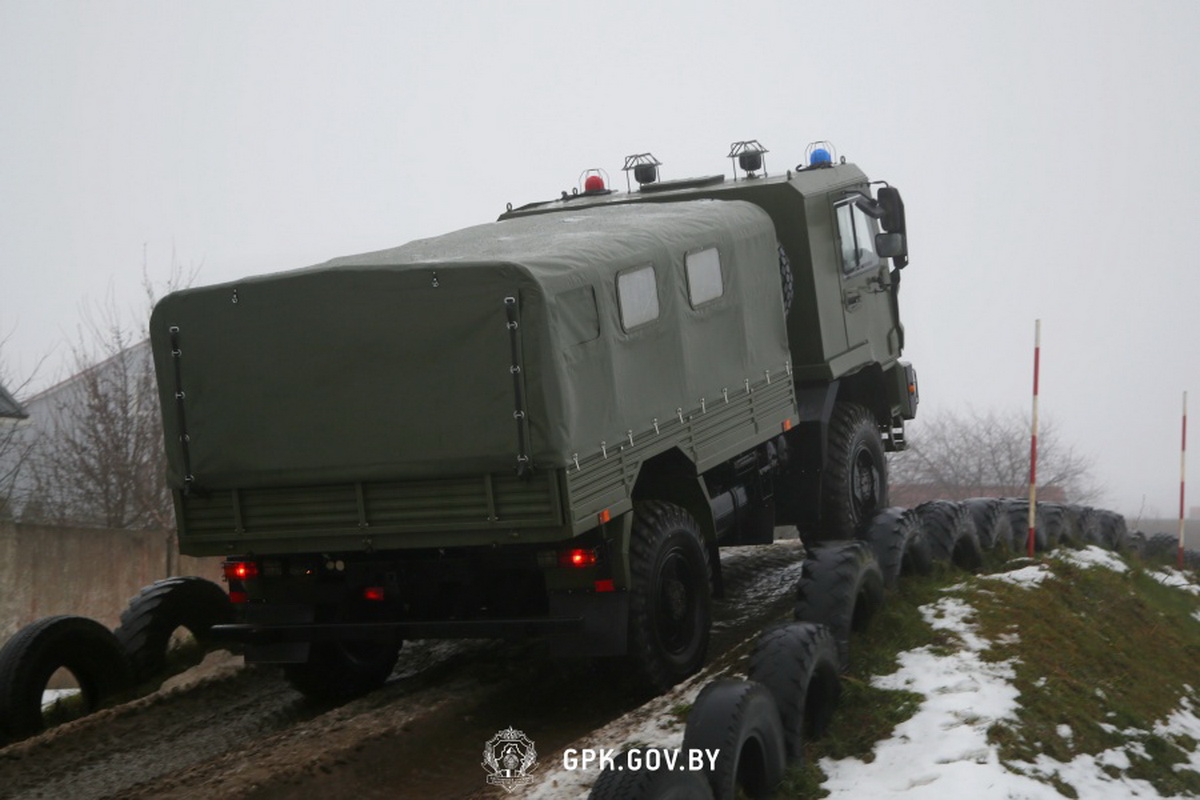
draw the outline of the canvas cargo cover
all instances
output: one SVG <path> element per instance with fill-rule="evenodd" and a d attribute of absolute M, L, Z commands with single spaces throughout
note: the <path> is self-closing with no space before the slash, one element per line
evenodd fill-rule
<path fill-rule="evenodd" d="M 490 223 L 391 249 L 337 259 L 314 267 L 174 293 L 161 301 L 153 312 L 151 333 L 166 433 L 170 483 L 179 488 L 189 472 L 198 486 L 216 489 L 484 474 L 514 469 L 521 451 L 514 413 L 522 402 L 528 423 L 528 454 L 535 469 L 561 468 L 627 435 L 723 391 L 785 367 L 788 358 L 774 229 L 767 215 L 749 202 L 705 201 L 598 208 Z M 622 327 L 616 285 L 618 273 L 653 264 L 660 310 L 658 319 L 628 332 Z M 714 246 L 720 254 L 723 295 L 695 308 L 689 301 L 685 256 Z M 513 341 L 504 303 L 515 297 L 519 316 L 518 359 L 524 399 L 518 402 L 513 380 Z"/>

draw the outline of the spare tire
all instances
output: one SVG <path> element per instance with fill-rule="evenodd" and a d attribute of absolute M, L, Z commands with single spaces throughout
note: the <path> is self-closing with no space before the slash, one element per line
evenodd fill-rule
<path fill-rule="evenodd" d="M 782 779 L 785 767 L 784 739 L 778 710 L 771 692 L 760 683 L 728 679 L 722 679 L 710 683 L 701 690 L 689 713 L 682 746 L 685 751 L 697 749 L 718 752 L 715 766 L 706 776 L 716 800 L 734 800 L 739 788 L 750 798 L 771 798 Z"/>
<path fill-rule="evenodd" d="M 624 754 L 615 760 L 621 763 L 613 769 L 603 770 L 588 795 L 588 800 L 712 800 L 713 794 L 704 772 L 670 770 L 663 768 L 653 770 L 644 765 L 637 769 L 626 769 L 628 755 Z"/>
<path fill-rule="evenodd" d="M 780 714 L 786 753 L 789 760 L 801 761 L 805 741 L 819 737 L 827 730 L 841 695 L 837 645 L 828 627 L 811 623 L 785 623 L 768 628 L 759 637 L 750 658 L 748 673 L 750 680 L 763 684 L 771 691 Z"/>
<path fill-rule="evenodd" d="M 40 619 L 23 628 L 0 649 L 0 740 L 14 740 L 36 734 L 43 728 L 42 697 L 50 678 L 58 669 L 69 669 L 78 683 L 85 706 L 89 713 L 131 686 L 131 670 L 123 649 L 111 632 L 98 622 L 84 617 L 60 615 Z"/>
<path fill-rule="evenodd" d="M 837 643 L 839 670 L 846 671 L 849 665 L 849 646 L 851 631 L 863 631 L 883 603 L 883 576 L 870 548 L 864 541 L 832 543 L 814 548 L 810 557 L 803 563 L 801 577 L 797 585 L 794 617 L 796 621 L 817 623 L 829 627 Z"/>
<path fill-rule="evenodd" d="M 163 671 L 172 633 L 181 627 L 187 630 L 200 642 L 204 643 L 213 625 L 233 622 L 233 607 L 226 592 L 217 584 L 199 577 L 174 577 L 158 581 L 140 590 L 121 615 L 120 624 L 115 633 L 130 661 L 136 682 L 144 681 Z"/>

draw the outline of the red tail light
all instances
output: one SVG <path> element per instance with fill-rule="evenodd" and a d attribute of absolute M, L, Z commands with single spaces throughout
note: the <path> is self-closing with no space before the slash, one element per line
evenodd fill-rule
<path fill-rule="evenodd" d="M 230 602 L 236 604 L 248 603 L 248 596 L 246 592 L 242 591 L 229 591 Z"/>
<path fill-rule="evenodd" d="M 597 552 L 593 549 L 572 549 L 560 552 L 559 562 L 560 566 L 567 567 L 588 567 L 595 566 L 597 562 Z"/>
<path fill-rule="evenodd" d="M 384 587 L 378 586 L 371 587 L 365 587 L 363 594 L 365 599 L 371 601 L 383 601 L 385 598 L 385 594 Z"/>
<path fill-rule="evenodd" d="M 258 577 L 259 573 L 259 567 L 256 562 L 248 561 L 228 561 L 223 563 L 223 569 L 224 575 L 227 580 L 245 580 Z"/>

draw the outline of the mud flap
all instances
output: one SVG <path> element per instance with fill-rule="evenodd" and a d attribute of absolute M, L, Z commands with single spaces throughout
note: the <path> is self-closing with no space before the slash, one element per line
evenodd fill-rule
<path fill-rule="evenodd" d="M 554 636 L 550 638 L 551 654 L 556 657 L 595 657 L 624 655 L 627 650 L 629 600 L 627 591 L 612 592 L 595 592 L 551 593 L 550 598 L 550 616 L 557 618 L 582 618 L 583 624 L 579 631 Z"/>
<path fill-rule="evenodd" d="M 302 642 L 248 643 L 244 646 L 245 663 L 271 663 L 275 664 L 304 663 L 308 661 L 311 642 Z M 262 625 L 296 623 L 310 623 L 315 621 L 315 608 L 307 605 L 269 605 L 251 604 L 243 607 L 243 619 L 246 623 Z"/>

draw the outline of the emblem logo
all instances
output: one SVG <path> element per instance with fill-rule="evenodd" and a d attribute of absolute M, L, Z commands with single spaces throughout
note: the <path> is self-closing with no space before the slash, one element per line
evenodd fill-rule
<path fill-rule="evenodd" d="M 511 794 L 516 788 L 532 783 L 533 779 L 528 773 L 534 768 L 537 756 L 534 744 L 523 732 L 510 727 L 498 732 L 485 746 L 481 766 L 488 771 L 487 783 L 501 787 Z"/>

